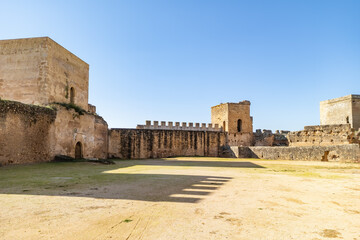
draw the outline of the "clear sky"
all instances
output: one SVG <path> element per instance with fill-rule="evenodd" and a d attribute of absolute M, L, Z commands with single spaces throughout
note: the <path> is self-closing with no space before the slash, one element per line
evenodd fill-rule
<path fill-rule="evenodd" d="M 254 128 L 268 129 L 301 130 L 303 126 L 319 124 L 319 101 L 351 94 L 360 94 L 360 0 L 303 0 L 265 1 L 250 0 L 246 1 L 216 0 L 142 0 L 114 1 L 40 0 L 8 1 L 0 0 L 0 39 L 48 36 L 90 64 L 90 85 L 89 102 L 97 106 L 97 112 L 106 119 L 110 127 L 134 127 L 146 120 L 200 122 L 210 122 L 210 107 L 225 102 L 251 101 L 251 114 L 254 118 Z"/>

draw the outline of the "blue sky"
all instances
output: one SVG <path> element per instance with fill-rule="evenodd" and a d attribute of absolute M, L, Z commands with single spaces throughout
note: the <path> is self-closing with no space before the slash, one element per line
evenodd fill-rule
<path fill-rule="evenodd" d="M 210 122 L 210 107 L 225 102 L 251 101 L 251 114 L 254 118 L 254 128 L 269 129 L 300 130 L 305 125 L 319 125 L 319 101 L 351 94 L 360 94 L 360 1 L 341 0 L 257 1 L 172 0 L 86 1 L 67 0 L 57 1 L 0 1 L 0 39 L 48 36 L 90 64 L 90 103 L 96 105 L 98 113 L 106 119 L 110 127 L 133 127 L 146 120 L 200 122 Z"/>

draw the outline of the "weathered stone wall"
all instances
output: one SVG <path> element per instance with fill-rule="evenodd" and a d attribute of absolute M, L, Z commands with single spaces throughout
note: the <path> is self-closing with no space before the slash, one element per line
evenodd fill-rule
<path fill-rule="evenodd" d="M 291 132 L 287 135 L 291 146 L 321 146 L 338 145 L 356 143 L 360 143 L 360 131 L 356 131 L 352 128 L 351 128 L 350 124 L 341 124 L 337 125 L 331 125 L 309 126 L 305 126 L 303 131 L 299 131 Z"/>
<path fill-rule="evenodd" d="M 114 158 L 131 159 L 159 158 L 177 156 L 208 156 L 215 157 L 219 156 L 220 148 L 225 145 L 225 133 L 221 132 L 193 131 L 169 130 L 155 130 L 133 129 L 111 129 L 109 132 L 109 157 Z"/>
<path fill-rule="evenodd" d="M 291 160 L 314 161 L 328 161 L 351 162 L 360 162 L 360 148 L 358 144 L 350 144 L 346 145 L 318 146 L 308 146 L 286 147 L 243 147 L 231 147 L 232 152 L 233 150 L 233 155 L 239 158 L 254 158 L 267 159 L 278 160 L 276 159 L 285 160 Z"/>
<path fill-rule="evenodd" d="M 19 101 L 27 104 L 46 105 L 53 102 L 61 102 L 70 103 L 70 91 L 73 86 L 75 94 L 74 100 L 77 105 L 88 111 L 88 79 L 89 65 L 55 42 L 46 36 L 41 38 L 34 38 L 7 40 L 0 40 L 0 98 L 10 100 Z"/>
<path fill-rule="evenodd" d="M 75 157 L 75 146 L 77 142 L 81 142 L 83 157 L 86 158 L 107 158 L 108 125 L 102 118 L 96 115 L 84 112 L 82 116 L 73 109 L 67 109 L 57 104 L 53 105 L 57 110 L 57 117 L 54 124 L 53 145 L 54 149 L 52 150 L 53 156 L 58 155 L 65 155 Z"/>
<path fill-rule="evenodd" d="M 56 116 L 56 111 L 48 108 L 22 104 L 17 102 L 7 101 L 0 101 L 0 165 L 15 164 L 49 161 L 52 157 L 52 151 L 51 151 L 53 128 Z"/>
<path fill-rule="evenodd" d="M 227 144 L 230 146 L 250 146 L 254 145 L 254 142 L 253 133 L 228 133 L 227 136 Z"/>
<path fill-rule="evenodd" d="M 222 127 L 224 131 L 228 131 L 228 104 L 221 104 L 211 107 L 211 120 L 212 124 L 217 124 L 221 127 Z"/>
<path fill-rule="evenodd" d="M 49 95 L 48 100 L 49 103 L 56 102 L 70 102 L 71 92 L 72 87 L 74 90 L 74 103 L 86 110 L 88 110 L 88 97 L 89 75 L 89 65 L 54 41 L 49 38 L 46 38 L 48 55 L 47 62 L 48 60 L 48 73 L 47 78 L 49 79 L 48 90 Z"/>
<path fill-rule="evenodd" d="M 359 130 L 360 130 L 360 95 L 352 95 L 352 108 L 353 124 L 353 128 Z"/>
<path fill-rule="evenodd" d="M 265 130 L 257 129 L 254 135 L 255 146 L 288 146 L 289 144 L 288 140 L 287 135 L 290 131 L 286 131 L 280 130 L 282 131 L 276 130 L 274 134 L 271 130 Z"/>
<path fill-rule="evenodd" d="M 83 112 L 82 116 L 73 109 L 67 109 L 59 105 L 55 104 L 48 107 L 42 107 L 10 101 L 0 101 L 0 164 L 4 165 L 9 164 L 17 164 L 52 161 L 56 155 L 65 155 L 75 157 L 75 146 L 78 141 L 82 144 L 82 149 L 83 157 L 88 158 L 107 158 L 108 127 L 106 122 L 100 117 L 96 115 Z"/>
<path fill-rule="evenodd" d="M 48 80 L 46 76 L 47 66 L 47 50 L 46 52 L 47 45 L 45 39 L 41 38 L 32 38 L 30 39 L 2 40 L 0 42 L 0 98 L 17 101 L 29 104 L 40 104 L 47 100 L 47 84 Z"/>

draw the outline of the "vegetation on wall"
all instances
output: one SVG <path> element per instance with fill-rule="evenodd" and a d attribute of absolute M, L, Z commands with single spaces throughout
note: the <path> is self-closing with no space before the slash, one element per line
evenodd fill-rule
<path fill-rule="evenodd" d="M 86 111 L 84 109 L 77 105 L 72 103 L 64 103 L 57 102 L 53 103 L 64 107 L 68 110 L 72 109 L 80 115 L 84 115 L 85 112 L 86 114 Z"/>

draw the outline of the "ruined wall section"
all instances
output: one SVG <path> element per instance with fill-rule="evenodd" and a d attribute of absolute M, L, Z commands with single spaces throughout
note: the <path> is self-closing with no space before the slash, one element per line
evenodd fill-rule
<path fill-rule="evenodd" d="M 53 145 L 52 154 L 52 158 L 56 155 L 65 155 L 75 157 L 75 146 L 77 142 L 81 142 L 83 157 L 86 158 L 100 158 L 104 159 L 107 158 L 108 125 L 102 118 L 96 115 L 84 112 L 80 114 L 73 109 L 68 109 L 55 103 L 53 106 L 57 109 L 57 117 L 54 123 Z"/>
<path fill-rule="evenodd" d="M 49 96 L 48 101 L 49 103 L 58 102 L 70 103 L 71 93 L 71 88 L 74 88 L 74 103 L 88 112 L 88 98 L 89 76 L 89 65 L 54 41 L 47 37 L 46 40 L 48 51 L 48 77 L 51 82 L 48 87 L 48 92 Z"/>
<path fill-rule="evenodd" d="M 25 104 L 18 102 L 1 100 L 0 103 L 0 165 L 31 163 L 52 161 L 56 155 L 65 155 L 75 157 L 75 146 L 78 141 L 82 144 L 83 157 L 88 158 L 107 158 L 108 136 L 108 125 L 102 118 L 96 115 L 83 112 L 81 115 L 74 110 L 63 107 L 56 104 L 47 107 L 43 107 Z"/>
<path fill-rule="evenodd" d="M 289 131 L 280 130 L 276 130 L 274 134 L 271 130 L 265 130 L 257 129 L 255 133 L 254 134 L 254 139 L 255 143 L 254 146 L 288 146 L 289 142 L 287 136 L 289 132 Z"/>
<path fill-rule="evenodd" d="M 303 131 L 297 131 L 288 133 L 289 145 L 292 146 L 318 146 L 339 145 L 355 143 L 360 143 L 360 131 L 356 131 L 352 128 L 351 128 L 350 124 L 341 124 L 337 125 L 331 125 L 309 126 L 305 126 Z"/>
<path fill-rule="evenodd" d="M 312 161 L 324 161 L 345 162 L 349 162 L 360 163 L 360 148 L 358 144 L 349 144 L 347 145 L 317 146 L 310 146 L 276 147 L 261 146 L 247 147 L 231 147 L 234 156 L 240 158 L 254 158 L 276 160 L 289 160 Z"/>
<path fill-rule="evenodd" d="M 220 148 L 225 145 L 225 133 L 221 132 L 195 131 L 171 130 L 157 130 L 135 129 L 109 129 L 109 158 L 134 159 L 159 158 L 177 156 L 202 156 L 215 157 L 219 156 Z"/>
<path fill-rule="evenodd" d="M 53 128 L 57 112 L 49 108 L 34 106 L 11 101 L 0 101 L 0 165 L 29 163 L 49 161 L 53 155 L 51 151 L 53 134 Z"/>
<path fill-rule="evenodd" d="M 9 100 L 18 101 L 28 104 L 41 104 L 48 101 L 47 100 L 48 79 L 46 73 L 48 68 L 47 57 L 48 59 L 47 48 L 47 42 L 45 38 L 28 38 L 30 39 L 0 40 L 0 98 Z"/>

